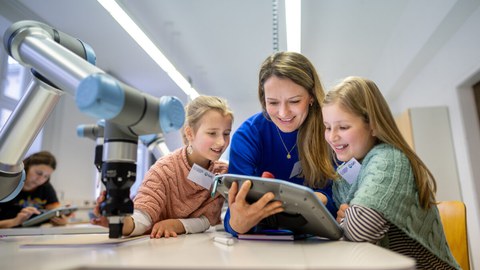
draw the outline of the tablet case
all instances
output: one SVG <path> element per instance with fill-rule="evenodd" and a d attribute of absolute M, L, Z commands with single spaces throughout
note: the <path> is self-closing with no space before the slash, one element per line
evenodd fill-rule
<path fill-rule="evenodd" d="M 250 180 L 252 184 L 251 188 L 246 198 L 247 202 L 252 203 L 256 201 L 267 192 L 272 192 L 275 196 L 275 200 L 283 201 L 284 212 L 267 218 L 272 224 L 280 229 L 286 229 L 298 234 L 309 234 L 334 240 L 340 239 L 343 235 L 343 230 L 321 201 L 310 188 L 278 179 L 230 174 L 223 174 L 215 177 L 212 189 L 212 197 L 217 192 L 228 200 L 228 191 L 231 186 L 232 182 L 237 181 L 240 187 L 246 180 Z"/>
<path fill-rule="evenodd" d="M 46 211 L 29 219 L 22 223 L 22 227 L 27 227 L 31 226 L 38 225 L 49 220 L 54 217 L 59 217 L 62 215 L 69 215 L 78 209 L 76 206 L 71 206 L 67 207 L 61 207 Z"/>

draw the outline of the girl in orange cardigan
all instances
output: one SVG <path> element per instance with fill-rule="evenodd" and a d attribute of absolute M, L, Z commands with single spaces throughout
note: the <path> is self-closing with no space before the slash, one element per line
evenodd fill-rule
<path fill-rule="evenodd" d="M 186 120 L 184 128 L 184 140 L 187 145 L 159 159 L 147 172 L 134 200 L 134 214 L 124 219 L 122 234 L 126 236 L 140 235 L 150 231 L 150 238 L 175 237 L 179 234 L 204 232 L 212 225 L 220 224 L 221 209 L 224 201 L 220 194 L 213 198 L 210 197 L 209 186 L 191 172 L 212 173 L 210 175 L 226 173 L 229 165 L 218 160 L 230 143 L 230 136 L 233 120 L 233 114 L 224 99 L 211 96 L 199 96 L 186 106 Z M 99 216 L 99 206 L 94 211 L 99 217 L 92 220 L 93 224 L 108 226 L 108 222 L 105 217 Z M 98 205 L 105 200 L 104 194 L 97 199 Z"/>

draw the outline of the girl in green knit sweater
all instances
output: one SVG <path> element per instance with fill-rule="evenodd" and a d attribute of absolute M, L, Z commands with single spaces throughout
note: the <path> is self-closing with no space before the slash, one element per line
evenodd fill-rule
<path fill-rule="evenodd" d="M 322 105 L 322 112 L 326 129 L 325 137 L 339 161 L 344 162 L 344 166 L 339 166 L 338 173 L 343 176 L 334 182 L 333 193 L 335 202 L 339 208 L 336 219 L 343 226 L 345 239 L 352 241 L 363 241 L 377 244 L 415 259 L 417 264 L 417 269 L 459 269 L 460 267 L 453 257 L 447 244 L 435 199 L 436 183 L 432 173 L 408 145 L 402 136 L 395 122 L 387 103 L 375 83 L 370 80 L 358 77 L 348 77 L 328 92 Z"/>

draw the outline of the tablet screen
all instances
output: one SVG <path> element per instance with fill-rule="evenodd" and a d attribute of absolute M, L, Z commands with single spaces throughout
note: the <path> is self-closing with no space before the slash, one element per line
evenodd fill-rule
<path fill-rule="evenodd" d="M 49 210 L 46 211 L 40 214 L 30 218 L 30 219 L 22 223 L 22 227 L 27 227 L 32 226 L 39 225 L 50 220 L 51 218 L 55 217 L 59 217 L 62 215 L 69 215 L 78 209 L 74 206 L 70 206 L 68 207 L 60 207 L 55 209 Z"/>
<path fill-rule="evenodd" d="M 218 193 L 228 199 L 228 191 L 233 182 L 237 182 L 240 187 L 247 179 L 252 182 L 251 188 L 246 198 L 247 202 L 253 203 L 266 193 L 271 192 L 275 195 L 275 199 L 283 202 L 284 212 L 269 217 L 262 222 L 268 223 L 273 227 L 278 226 L 279 229 L 287 229 L 292 231 L 296 234 L 309 234 L 335 240 L 337 240 L 343 236 L 343 231 L 333 216 L 329 212 L 326 207 L 310 188 L 279 179 L 265 178 L 232 174 L 216 175 L 212 190 L 212 195 Z"/>

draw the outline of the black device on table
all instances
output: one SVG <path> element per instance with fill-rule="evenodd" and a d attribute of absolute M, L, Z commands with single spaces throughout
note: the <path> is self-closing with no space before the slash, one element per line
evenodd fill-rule
<path fill-rule="evenodd" d="M 247 202 L 253 203 L 263 196 L 266 192 L 272 192 L 275 196 L 274 200 L 282 201 L 284 212 L 277 214 L 266 219 L 270 226 L 275 226 L 279 229 L 286 229 L 291 231 L 295 234 L 307 234 L 327 238 L 331 240 L 339 240 L 343 235 L 343 231 L 335 219 L 317 196 L 312 189 L 283 180 L 278 179 L 232 174 L 223 174 L 215 177 L 212 187 L 211 194 L 213 197 L 217 192 L 228 200 L 228 192 L 233 182 L 237 182 L 239 187 L 246 181 L 250 180 L 252 184 L 246 198 Z"/>

